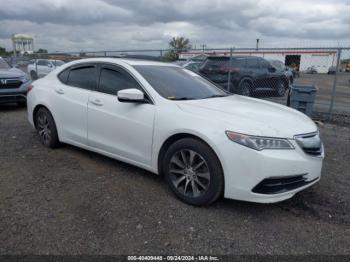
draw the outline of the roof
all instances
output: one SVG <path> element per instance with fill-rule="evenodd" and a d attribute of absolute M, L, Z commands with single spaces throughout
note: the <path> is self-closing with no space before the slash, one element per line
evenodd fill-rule
<path fill-rule="evenodd" d="M 24 34 L 14 34 L 12 38 L 15 39 L 26 39 L 31 40 L 34 38 L 30 35 Z"/>
<path fill-rule="evenodd" d="M 228 59 L 231 57 L 229 56 L 224 56 L 216 55 L 212 55 L 207 57 L 210 59 L 213 59 L 211 58 L 218 59 Z M 233 55 L 232 58 L 232 59 L 236 59 L 239 58 L 237 59 L 245 58 L 258 57 L 256 56 L 250 56 L 248 55 L 244 56 L 240 55 L 242 56 Z"/>
<path fill-rule="evenodd" d="M 115 58 L 101 57 L 99 58 L 93 58 L 79 59 L 72 62 L 69 64 L 76 64 L 84 62 L 102 62 L 119 63 L 121 63 L 119 62 L 128 64 L 132 66 L 139 65 L 145 65 L 164 66 L 175 66 L 176 68 L 176 65 L 164 62 L 151 61 L 147 60 L 133 59 Z"/>

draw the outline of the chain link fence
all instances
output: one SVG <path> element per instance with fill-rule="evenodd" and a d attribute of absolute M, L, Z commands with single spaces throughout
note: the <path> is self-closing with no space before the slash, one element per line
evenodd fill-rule
<path fill-rule="evenodd" d="M 112 51 L 45 53 L 16 57 L 7 57 L 6 60 L 11 64 L 23 70 L 33 79 L 42 77 L 61 64 L 82 58 L 99 57 L 111 57 L 137 59 L 143 59 L 173 63 L 177 64 L 202 75 L 220 87 L 230 92 L 267 100 L 282 104 L 287 104 L 288 94 L 292 86 L 307 85 L 316 87 L 317 91 L 315 100 L 313 118 L 331 121 L 335 120 L 350 124 L 350 48 L 309 48 L 227 48 L 205 49 L 175 50 L 128 50 Z M 175 57 L 176 61 L 169 61 Z"/>

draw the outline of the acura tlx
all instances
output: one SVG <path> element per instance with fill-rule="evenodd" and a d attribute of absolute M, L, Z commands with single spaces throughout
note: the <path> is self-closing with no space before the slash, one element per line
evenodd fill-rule
<path fill-rule="evenodd" d="M 311 119 L 296 110 L 275 103 L 227 93 L 199 75 L 176 65 L 158 62 L 112 58 L 92 58 L 74 61 L 57 68 L 45 77 L 36 81 L 29 87 L 27 100 L 29 121 L 36 130 L 43 145 L 54 149 L 61 143 L 65 143 L 96 152 L 121 161 L 143 168 L 157 174 L 162 174 L 175 195 L 187 203 L 194 205 L 207 205 L 221 197 L 254 202 L 267 203 L 282 201 L 311 186 L 320 180 L 324 151 L 317 127 Z"/>

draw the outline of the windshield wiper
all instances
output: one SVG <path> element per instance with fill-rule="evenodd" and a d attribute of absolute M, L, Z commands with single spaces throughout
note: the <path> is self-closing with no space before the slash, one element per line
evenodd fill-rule
<path fill-rule="evenodd" d="M 225 97 L 229 95 L 221 95 L 215 94 L 217 95 L 212 95 L 204 98 L 202 99 L 212 98 L 221 97 Z"/>
<path fill-rule="evenodd" d="M 177 100 L 175 101 L 182 100 L 192 100 L 195 98 L 183 97 L 172 97 L 168 99 L 173 100 Z"/>

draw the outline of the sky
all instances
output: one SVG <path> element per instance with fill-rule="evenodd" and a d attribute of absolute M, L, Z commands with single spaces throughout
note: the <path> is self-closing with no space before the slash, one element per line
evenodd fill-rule
<path fill-rule="evenodd" d="M 260 38 L 260 47 L 275 47 L 350 46 L 350 0 L 296 0 L 292 1 L 262 0 L 32 0 L 28 1 L 20 0 L 0 0 L 0 45 L 11 51 L 12 47 L 10 38 L 13 33 L 23 33 L 33 35 L 35 40 L 35 49 L 44 48 L 52 52 L 61 51 L 126 50 L 167 48 L 169 39 L 174 36 L 183 36 L 190 39 L 193 47 L 200 48 L 203 43 L 209 48 L 244 47 L 255 47 L 256 38 Z"/>

